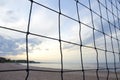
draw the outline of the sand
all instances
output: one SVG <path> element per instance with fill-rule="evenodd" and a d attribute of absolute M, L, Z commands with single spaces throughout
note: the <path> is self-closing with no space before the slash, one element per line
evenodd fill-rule
<path fill-rule="evenodd" d="M 26 67 L 22 65 L 13 63 L 0 63 L 0 71 L 7 70 L 13 70 L 20 69 L 24 71 L 16 71 L 4 72 L 0 72 L 0 80 L 25 80 L 26 74 L 26 70 L 25 72 Z M 61 72 L 60 74 L 59 70 L 55 69 L 46 68 L 30 67 L 31 71 L 30 69 L 30 72 L 28 80 L 61 80 Z M 82 72 L 80 71 L 76 72 L 64 72 L 63 75 L 63 79 L 66 80 L 82 80 L 83 76 L 82 77 Z M 95 71 L 85 71 L 85 80 L 97 80 L 96 74 Z M 99 71 L 99 79 L 102 80 L 107 80 L 107 72 L 105 71 Z M 109 79 L 110 80 L 117 80 L 116 77 L 115 73 L 114 72 L 110 72 Z M 50 72 L 36 71 L 32 71 L 32 69 L 46 70 L 50 70 L 59 71 L 57 72 Z M 117 73 L 118 77 L 118 80 L 120 80 L 120 73 Z"/>

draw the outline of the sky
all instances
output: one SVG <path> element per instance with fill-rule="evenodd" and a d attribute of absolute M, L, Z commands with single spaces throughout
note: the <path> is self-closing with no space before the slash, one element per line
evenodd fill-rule
<path fill-rule="evenodd" d="M 30 1 L 26 0 L 0 0 L 0 26 L 5 26 L 5 27 L 19 30 L 23 31 L 27 31 L 28 20 L 30 5 Z M 43 7 L 36 4 L 33 4 L 33 8 L 31 18 L 30 28 L 30 32 L 33 33 L 58 39 L 59 38 L 58 27 L 58 14 Z M 54 40 L 51 40 L 46 38 L 29 35 L 29 59 L 32 60 L 44 62 L 60 62 L 60 53 L 59 42 Z M 26 35 L 22 33 L 11 31 L 6 29 L 0 28 L 0 56 L 5 57 L 12 59 L 26 59 L 26 46 L 25 42 Z M 69 41 L 75 43 L 80 44 L 79 35 L 79 23 L 66 17 L 62 15 L 61 16 L 61 21 L 60 25 L 61 29 L 61 39 L 67 41 Z M 80 55 L 79 46 L 62 42 L 62 44 L 63 58 L 64 62 L 69 62 L 76 63 L 80 62 Z M 61 0 L 61 12 L 66 15 L 77 20 L 78 20 L 76 6 L 76 4 L 74 0 Z M 81 32 L 82 44 L 86 46 L 94 47 L 93 33 L 93 29 L 89 27 L 82 24 L 81 25 Z M 91 15 L 90 10 L 79 4 L 78 6 L 79 8 L 79 13 L 81 22 L 90 26 L 93 27 L 91 19 Z M 90 63 L 96 62 L 96 54 L 95 49 L 92 48 L 82 47 L 83 61 L 86 62 L 92 62 Z M 39 3 L 57 11 L 59 10 L 58 4 L 58 0 L 34 0 Z M 101 49 L 105 49 L 105 43 L 103 34 L 97 31 L 95 31 L 95 39 L 96 47 Z M 94 28 L 102 32 L 101 22 L 100 21 L 100 17 L 94 13 L 93 14 Z M 99 7 L 98 4 L 97 0 L 90 0 L 91 2 L 91 7 L 93 11 L 100 15 Z M 109 25 L 107 21 L 103 20 L 104 32 L 108 35 L 110 35 Z M 107 50 L 112 51 L 111 42 L 111 37 L 105 35 L 106 39 Z M 105 52 L 100 50 L 98 50 L 99 56 L 99 61 L 101 62 L 105 62 Z M 112 33 L 112 37 L 116 37 L 116 33 L 117 33 L 118 39 L 120 39 L 120 33 L 119 29 L 117 29 L 115 34 L 115 31 L 114 26 L 111 25 Z M 114 57 L 112 52 L 107 52 L 108 62 L 113 62 Z M 118 43 L 116 39 L 113 39 L 113 43 L 114 50 L 115 52 L 119 52 L 118 47 Z M 102 6 L 101 5 L 102 13 L 102 17 L 106 19 L 107 19 L 106 13 L 106 9 Z M 89 7 L 89 5 L 88 0 L 79 0 L 81 3 L 88 7 Z M 108 13 L 110 22 L 114 24 L 114 21 L 111 13 L 109 11 Z M 117 15 L 117 11 L 115 7 L 113 7 L 113 11 L 114 14 L 119 16 L 120 19 L 120 12 L 119 10 Z M 115 18 L 115 24 L 118 28 L 120 23 L 119 21 L 118 23 L 118 19 L 116 16 Z M 107 0 L 108 10 L 112 11 L 111 9 L 110 2 Z M 116 60 L 117 62 L 118 60 L 119 54 L 115 54 Z M 103 5 L 105 5 L 105 0 L 100 0 Z M 115 0 L 112 0 L 114 4 L 115 4 Z"/>

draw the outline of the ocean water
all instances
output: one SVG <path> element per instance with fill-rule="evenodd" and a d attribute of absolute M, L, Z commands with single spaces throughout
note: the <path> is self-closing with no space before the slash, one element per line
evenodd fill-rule
<path fill-rule="evenodd" d="M 30 66 L 36 67 L 40 67 L 49 68 L 60 69 L 61 68 L 61 64 L 59 63 L 43 62 L 41 63 L 30 63 Z M 63 66 L 64 69 L 75 70 L 81 70 L 82 68 L 80 63 L 64 63 Z M 97 64 L 95 63 L 84 63 L 84 68 L 85 70 L 90 69 L 97 69 Z M 110 71 L 114 71 L 114 63 L 108 63 L 108 66 Z M 106 67 L 106 64 L 104 63 L 100 63 L 99 65 L 99 69 L 104 69 L 105 71 Z M 116 63 L 116 70 L 120 72 L 120 63 Z M 21 65 L 27 65 L 25 64 L 21 63 L 23 64 Z"/>

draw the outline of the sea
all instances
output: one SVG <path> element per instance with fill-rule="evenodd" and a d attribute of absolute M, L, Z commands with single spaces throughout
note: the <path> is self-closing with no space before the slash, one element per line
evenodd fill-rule
<path fill-rule="evenodd" d="M 52 62 L 42 62 L 40 63 L 29 63 L 30 66 L 37 67 L 51 68 L 56 69 L 61 69 L 61 64 L 60 63 Z M 74 70 L 81 70 L 82 68 L 81 64 L 79 63 L 64 63 L 63 65 L 63 69 Z M 83 66 L 84 70 L 93 70 L 97 69 L 97 63 L 84 63 Z M 115 64 L 113 63 L 108 63 L 109 72 L 110 71 L 115 71 Z M 99 70 L 106 70 L 106 64 L 104 63 L 99 63 Z M 120 63 L 116 63 L 116 71 L 119 72 L 120 72 Z M 21 63 L 23 65 L 27 65 L 25 63 Z"/>

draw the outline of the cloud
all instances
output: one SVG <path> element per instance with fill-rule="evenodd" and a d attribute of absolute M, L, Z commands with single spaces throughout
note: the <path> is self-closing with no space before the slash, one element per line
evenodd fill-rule
<path fill-rule="evenodd" d="M 70 49 L 74 47 L 74 45 L 72 45 L 64 44 L 63 47 L 63 49 Z"/>
<path fill-rule="evenodd" d="M 5 5 L 5 1 L 4 0 L 0 0 L 0 6 L 4 6 Z"/>
<path fill-rule="evenodd" d="M 23 1 L 25 0 L 18 1 L 20 0 L 13 0 L 9 1 L 7 0 L 3 0 L 5 1 L 0 1 L 1 4 L 4 3 L 4 5 L 1 5 L 0 8 L 0 26 L 4 26 L 10 28 L 16 29 L 24 31 L 26 31 L 28 19 L 29 9 L 29 1 Z"/>
<path fill-rule="evenodd" d="M 24 53 L 26 50 L 26 46 L 25 48 L 26 44 L 25 38 L 21 38 L 17 39 L 8 38 L 1 36 L 0 37 L 0 55 L 6 56 L 7 55 L 16 55 Z M 29 41 L 28 45 L 29 43 L 29 51 L 30 51 L 34 50 L 31 48 L 34 47 L 42 43 L 42 42 L 34 38 L 30 38 Z"/>
<path fill-rule="evenodd" d="M 0 21 L 3 22 L 7 22 L 5 23 L 12 22 L 16 22 L 16 18 L 15 20 L 16 16 L 15 14 L 16 12 L 12 9 L 11 8 L 11 7 L 6 6 L 11 4 L 10 3 L 9 0 L 6 4 L 6 1 L 0 1 L 1 5 L 2 3 L 4 4 L 0 6 L 0 10 L 1 8 L 0 13 L 1 20 Z"/>
<path fill-rule="evenodd" d="M 0 24 L 1 26 L 5 26 L 16 29 L 24 31 L 26 31 L 27 25 L 28 20 L 29 10 L 30 5 L 28 4 L 29 2 L 30 1 L 20 0 L 21 1 L 15 0 L 10 1 L 6 0 L 1 0 L 0 3 Z M 33 10 L 31 20 L 30 28 L 30 32 L 46 36 L 57 38 L 59 37 L 58 32 L 58 14 L 40 6 L 37 6 L 35 3 L 33 6 Z M 15 34 L 10 31 L 10 32 L 2 30 L 0 30 L 0 34 L 3 35 L 9 35 L 13 37 L 14 38 L 11 38 L 0 36 L 0 55 L 5 55 L 3 56 L 10 55 L 17 55 L 25 52 L 26 45 L 25 42 L 25 38 L 22 37 L 26 35 L 21 35 Z M 54 41 L 52 42 L 46 40 L 48 39 L 39 38 L 42 40 L 41 41 L 35 38 L 29 38 L 29 52 L 30 52 L 32 56 L 39 57 L 48 55 L 47 58 L 46 57 L 42 59 L 49 58 L 51 54 L 54 54 L 59 57 L 60 56 L 55 54 L 58 53 L 59 53 L 59 43 L 58 43 Z M 80 44 L 79 35 L 79 26 L 78 22 L 72 20 L 61 15 L 61 36 L 62 40 L 64 40 Z M 81 25 L 81 33 L 82 41 L 83 45 L 87 45 L 95 47 L 93 45 L 93 29 L 89 28 L 89 27 L 82 24 Z M 77 19 L 76 9 L 76 5 L 71 1 L 69 1 L 69 5 L 68 6 L 68 1 L 63 1 L 61 5 L 62 14 L 63 13 L 73 18 Z M 80 5 L 79 5 L 81 22 L 82 22 L 92 27 L 91 16 L 90 10 Z M 65 43 L 62 43 L 63 47 L 62 47 L 65 54 L 68 59 L 68 54 L 77 53 L 74 55 L 70 56 L 70 58 L 78 56 L 77 54 L 79 53 L 79 46 L 74 45 Z M 99 49 L 100 48 L 104 49 L 104 39 L 102 33 L 100 33 L 96 31 L 95 34 L 96 41 L 96 45 Z M 56 10 L 58 10 L 58 4 L 56 4 L 57 0 L 52 2 L 50 1 L 44 0 L 39 2 L 47 6 Z M 93 13 L 93 17 L 95 25 L 95 28 L 101 31 L 102 31 L 100 20 L 100 17 Z M 104 30 L 106 34 L 110 35 L 109 26 L 103 19 Z M 99 11 L 97 2 L 96 0 L 96 5 L 93 1 L 92 8 L 93 10 L 99 14 Z M 93 49 L 88 50 L 85 48 L 83 52 L 87 51 L 86 52 L 87 56 L 89 57 L 91 53 L 95 53 Z M 107 48 L 111 50 L 110 36 L 106 38 L 107 42 Z M 105 7 L 102 11 L 104 17 L 106 18 L 105 13 Z M 88 2 L 80 1 L 84 4 L 88 6 L 89 5 Z M 114 19 L 110 18 L 110 21 L 114 21 L 112 20 Z M 117 45 L 116 42 L 115 40 L 115 45 L 113 46 Z M 90 51 L 90 54 L 88 54 L 88 51 Z M 54 55 L 52 58 L 55 57 Z M 37 55 L 37 56 L 35 55 L 36 53 Z M 108 16 L 111 17 L 110 15 Z M 114 33 L 113 36 L 115 35 Z M 17 40 L 16 38 L 17 36 Z"/>
<path fill-rule="evenodd" d="M 93 33 L 93 29 L 88 27 L 89 26 L 81 25 L 81 30 L 82 44 L 88 46 L 94 47 Z M 95 19 L 94 17 L 94 22 L 96 25 L 94 26 L 97 26 L 96 29 L 99 30 L 99 31 L 96 31 L 95 29 L 95 39 L 96 47 L 104 50 L 105 48 L 105 44 L 104 37 L 103 33 L 100 33 L 103 32 L 102 29 L 101 23 L 100 25 L 99 22 L 100 24 L 99 19 L 101 18 L 97 17 Z M 106 34 L 108 34 L 104 36 L 106 36 L 106 38 L 107 50 L 111 51 L 112 50 L 111 45 L 111 41 L 110 37 L 108 37 L 110 36 L 111 36 L 108 22 L 103 20 L 103 25 L 104 31 Z M 78 31 L 79 27 L 79 26 L 74 24 L 74 26 L 68 26 L 70 27 L 69 30 L 66 31 L 69 31 L 69 34 L 71 34 L 75 33 L 73 34 L 75 35 L 72 35 L 69 37 L 68 38 L 69 41 L 72 41 L 71 37 L 72 38 L 76 40 L 73 40 L 75 41 L 79 44 L 80 42 L 78 38 L 79 36 L 79 32 L 78 34 L 79 30 Z M 74 45 L 63 44 L 63 49 L 65 49 L 72 50 L 70 49 L 75 50 L 74 47 Z M 110 25 L 110 27 L 112 30 L 112 35 L 115 39 L 116 38 L 116 34 L 115 31 L 114 26 Z M 115 40 L 114 39 L 113 43 L 115 51 L 119 52 L 118 51 L 117 48 L 118 44 L 117 46 L 117 41 Z M 117 30 L 116 28 L 118 37 L 119 39 L 119 35 L 120 33 L 118 32 L 118 28 Z M 117 24 L 117 20 L 115 21 Z M 86 23 L 90 23 L 89 21 Z M 63 35 L 65 35 L 68 34 L 67 32 L 66 34 Z M 113 23 L 114 23 L 114 22 L 110 22 Z M 98 32 L 100 31 L 101 31 L 102 32 Z M 109 36 L 108 36 L 107 35 L 110 35 Z"/>
<path fill-rule="evenodd" d="M 2 55 L 6 55 L 6 53 L 10 53 L 15 54 L 16 53 L 16 49 L 19 47 L 15 42 L 14 40 L 6 39 L 4 37 L 0 36 L 0 53 L 1 51 Z M 21 49 L 22 50 L 18 50 L 18 53 L 23 50 Z"/>
<path fill-rule="evenodd" d="M 58 37 L 58 24 L 57 26 L 58 22 L 58 15 L 55 13 L 43 8 L 36 6 L 38 7 L 34 7 L 36 8 L 34 9 L 39 8 L 39 10 L 33 10 L 32 16 L 31 19 L 30 31 L 34 33 L 36 33 L 42 35 L 52 37 L 56 37 L 54 38 Z"/>

